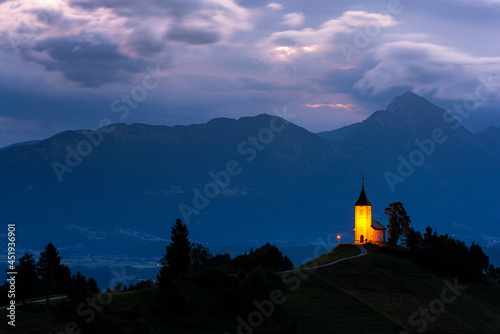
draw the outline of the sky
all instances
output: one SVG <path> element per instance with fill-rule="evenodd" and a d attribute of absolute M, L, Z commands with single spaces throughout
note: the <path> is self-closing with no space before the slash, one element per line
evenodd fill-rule
<path fill-rule="evenodd" d="M 453 110 L 455 105 L 470 106 L 462 124 L 475 133 L 491 125 L 500 126 L 500 44 L 497 39 L 500 28 L 500 0 L 380 0 L 360 1 L 291 0 L 271 2 L 258 0 L 43 0 L 20 1 L 0 0 L 0 147 L 23 141 L 43 139 L 67 129 L 96 129 L 107 122 L 159 124 L 169 125 L 203 123 L 217 117 L 237 118 L 265 113 L 276 113 L 313 132 L 331 130 L 363 120 L 376 110 L 385 109 L 393 97 L 411 90 L 443 108 Z"/>

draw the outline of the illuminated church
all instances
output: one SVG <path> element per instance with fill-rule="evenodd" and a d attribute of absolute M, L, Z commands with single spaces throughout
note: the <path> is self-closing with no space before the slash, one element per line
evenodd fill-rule
<path fill-rule="evenodd" d="M 361 193 L 355 205 L 355 244 L 361 244 L 369 242 L 375 243 L 380 242 L 385 242 L 385 232 L 386 228 L 378 222 L 372 220 L 371 204 L 367 197 L 364 187 L 364 177 L 363 180 Z"/>

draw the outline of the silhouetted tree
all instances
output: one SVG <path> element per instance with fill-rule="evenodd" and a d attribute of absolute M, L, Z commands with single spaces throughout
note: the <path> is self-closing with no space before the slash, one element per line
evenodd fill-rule
<path fill-rule="evenodd" d="M 288 270 L 294 269 L 295 268 L 292 262 L 288 256 L 284 256 L 282 264 L 280 269 L 283 271 Z"/>
<path fill-rule="evenodd" d="M 407 252 L 411 260 L 437 275 L 445 276 L 455 276 L 462 280 L 473 282 L 483 280 L 485 270 L 489 276 L 491 272 L 491 265 L 489 268 L 489 257 L 485 255 L 480 246 L 474 243 L 469 247 L 462 241 L 453 238 L 447 235 L 439 235 L 428 226 L 422 238 L 421 233 L 410 228 L 407 241 L 407 245 L 409 252 Z"/>
<path fill-rule="evenodd" d="M 192 272 L 196 272 L 200 270 L 203 266 L 207 264 L 210 259 L 212 258 L 212 254 L 210 253 L 209 249 L 204 247 L 201 244 L 195 243 L 193 244 L 192 244 L 190 253 L 191 259 L 191 270 Z"/>
<path fill-rule="evenodd" d="M 437 238 L 437 234 L 435 231 L 433 235 L 433 231 L 432 228 L 428 226 L 427 228 L 426 226 L 426 231 L 424 234 L 424 243 L 427 245 L 434 243 Z"/>
<path fill-rule="evenodd" d="M 123 292 L 124 286 L 125 285 L 121 282 L 117 283 L 119 284 L 116 284 L 113 290 L 114 295 L 115 293 L 119 293 Z"/>
<path fill-rule="evenodd" d="M 422 235 L 419 231 L 415 231 L 411 226 L 410 228 L 406 242 L 407 248 L 412 251 L 419 251 L 423 246 L 423 239 Z"/>
<path fill-rule="evenodd" d="M 469 249 L 469 266 L 470 276 L 473 281 L 478 277 L 482 276 L 483 273 L 488 269 L 489 263 L 489 257 L 483 252 L 481 247 L 473 242 Z"/>
<path fill-rule="evenodd" d="M 487 276 L 499 281 L 500 281 L 500 267 L 494 267 L 493 264 L 490 264 L 487 270 Z"/>
<path fill-rule="evenodd" d="M 188 238 L 189 233 L 186 225 L 182 223 L 181 219 L 177 219 L 171 230 L 171 243 L 166 248 L 166 253 L 160 262 L 164 267 L 168 267 L 169 274 L 175 279 L 188 272 L 191 264 L 191 260 L 190 256 L 191 250 L 191 244 Z"/>
<path fill-rule="evenodd" d="M 188 312 L 189 310 L 188 304 L 184 298 L 181 294 L 174 279 L 174 275 L 173 275 L 169 266 L 165 265 L 161 267 L 160 272 L 157 277 L 157 282 L 160 289 L 160 292 L 158 296 L 160 305 L 164 306 L 167 313 L 172 314 L 182 314 Z"/>
<path fill-rule="evenodd" d="M 129 288 L 129 291 L 144 289 L 153 288 L 155 285 L 154 281 L 147 279 L 149 280 L 143 280 L 139 282 L 134 286 L 130 285 L 132 286 Z"/>
<path fill-rule="evenodd" d="M 71 286 L 68 292 L 68 297 L 76 303 L 80 303 L 90 296 L 90 290 L 86 278 L 79 272 L 77 272 L 76 275 L 73 275 L 71 281 L 72 281 Z"/>
<path fill-rule="evenodd" d="M 48 318 L 49 314 L 49 304 L 50 294 L 54 283 L 59 279 L 63 265 L 62 267 L 61 262 L 61 257 L 56 249 L 52 243 L 48 243 L 44 249 L 41 253 L 37 265 L 37 271 L 46 292 L 46 301 L 45 314 Z"/>
<path fill-rule="evenodd" d="M 53 293 L 68 293 L 69 290 L 71 286 L 72 280 L 72 274 L 70 270 L 66 265 L 62 264 L 60 266 L 59 273 L 55 279 Z"/>
<path fill-rule="evenodd" d="M 0 285 L 0 301 L 1 305 L 5 305 L 9 304 L 10 300 L 8 297 L 8 293 L 10 289 L 10 284 L 9 282 L 5 282 L 1 287 Z"/>
<path fill-rule="evenodd" d="M 38 276 L 36 267 L 36 263 L 32 254 L 26 253 L 20 258 L 17 266 L 16 267 L 17 276 L 16 277 L 17 293 L 22 301 L 24 305 L 26 298 L 35 296 L 39 292 L 40 282 Z"/>
<path fill-rule="evenodd" d="M 407 246 L 407 240 L 410 230 L 410 225 L 411 221 L 404 208 L 402 202 L 396 202 L 389 205 L 385 210 L 385 212 L 389 219 L 388 228 L 388 232 L 389 238 L 388 240 L 389 244 L 396 245 L 400 238 L 403 245 Z"/>
<path fill-rule="evenodd" d="M 88 285 L 89 289 L 92 294 L 96 294 L 100 293 L 100 290 L 99 290 L 97 281 L 93 278 L 91 276 L 88 280 Z"/>
<path fill-rule="evenodd" d="M 293 269 L 294 267 L 291 261 L 287 256 L 283 256 L 282 252 L 274 245 L 267 243 L 249 254 L 239 255 L 230 261 L 230 265 L 236 272 L 241 270 L 247 272 L 248 272 L 260 266 L 265 269 L 270 269 L 278 271 Z"/>

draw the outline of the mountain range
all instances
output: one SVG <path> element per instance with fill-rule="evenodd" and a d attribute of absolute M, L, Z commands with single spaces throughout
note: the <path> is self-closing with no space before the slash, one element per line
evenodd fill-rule
<path fill-rule="evenodd" d="M 0 216 L 3 222 L 16 222 L 19 247 L 23 249 L 39 249 L 50 240 L 67 252 L 89 254 L 161 255 L 169 238 L 171 226 L 177 217 L 187 221 L 192 241 L 206 244 L 258 246 L 268 241 L 282 246 L 305 245 L 326 241 L 330 235 L 341 235 L 343 242 L 353 242 L 353 208 L 361 187 L 361 176 L 365 175 L 365 187 L 375 219 L 386 225 L 384 210 L 393 201 L 403 202 L 415 228 L 422 230 L 427 226 L 436 227 L 439 233 L 449 233 L 467 241 L 475 241 L 487 247 L 500 242 L 499 195 L 500 175 L 500 127 L 490 127 L 477 134 L 470 133 L 446 111 L 409 91 L 393 99 L 385 110 L 376 111 L 364 121 L 336 130 L 314 134 L 280 117 L 265 114 L 237 119 L 218 118 L 203 124 L 184 126 L 156 126 L 141 124 L 116 124 L 94 131 L 65 131 L 42 141 L 9 147 L 0 151 Z"/>

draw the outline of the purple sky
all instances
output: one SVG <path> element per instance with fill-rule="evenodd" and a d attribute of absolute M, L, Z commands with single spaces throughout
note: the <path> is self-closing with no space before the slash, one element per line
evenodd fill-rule
<path fill-rule="evenodd" d="M 16 1 L 0 0 L 0 146 L 33 139 L 42 139 L 66 129 L 97 128 L 104 118 L 114 122 L 176 125 L 206 122 L 215 117 L 237 118 L 286 109 L 289 114 L 295 115 L 293 122 L 313 132 L 335 129 L 364 119 L 377 109 L 384 109 L 393 97 L 411 90 L 446 109 L 465 102 L 474 105 L 473 111 L 464 120 L 464 125 L 475 133 L 490 125 L 500 126 L 500 44 L 498 40 L 500 9 L 500 0 L 397 0 L 365 2 L 312 0 L 271 2 L 258 0 L 44 0 Z"/>

